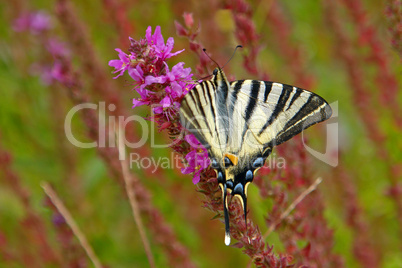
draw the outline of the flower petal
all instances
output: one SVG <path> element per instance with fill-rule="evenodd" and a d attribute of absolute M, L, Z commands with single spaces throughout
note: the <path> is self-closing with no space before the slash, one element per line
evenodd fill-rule
<path fill-rule="evenodd" d="M 199 147 L 200 143 L 193 134 L 190 134 L 185 136 L 185 140 L 193 147 L 195 148 Z"/>
<path fill-rule="evenodd" d="M 116 68 L 114 69 L 119 69 L 121 68 L 123 63 L 122 62 L 121 60 L 110 60 L 108 64 L 110 66 Z"/>
<path fill-rule="evenodd" d="M 163 113 L 163 107 L 161 106 L 157 106 L 153 108 L 153 111 L 155 114 L 159 114 Z"/>
<path fill-rule="evenodd" d="M 197 184 L 200 180 L 200 174 L 198 171 L 196 174 L 195 172 L 193 179 L 192 180 L 193 184 Z"/>
<path fill-rule="evenodd" d="M 146 31 L 146 36 L 145 34 L 148 44 L 148 45 L 152 45 L 152 27 L 150 26 L 149 25 Z"/>
<path fill-rule="evenodd" d="M 169 97 L 170 96 L 165 96 L 161 101 L 160 103 L 163 107 L 164 108 L 170 107 L 171 105 L 171 101 Z"/>
<path fill-rule="evenodd" d="M 193 168 L 189 166 L 182 168 L 181 169 L 182 174 L 187 174 L 192 173 L 194 172 L 194 168 Z"/>
<path fill-rule="evenodd" d="M 137 65 L 135 68 L 130 68 L 128 69 L 128 73 L 135 81 L 140 82 L 144 81 L 143 71 L 140 66 Z"/>
<path fill-rule="evenodd" d="M 135 107 L 143 105 L 148 103 L 149 102 L 145 101 L 133 98 L 133 104 L 132 108 L 136 108 Z"/>
<path fill-rule="evenodd" d="M 160 26 L 156 26 L 155 31 L 153 37 L 155 43 L 157 47 L 163 49 L 165 45 L 164 46 L 164 41 L 163 37 L 161 33 L 161 28 Z"/>

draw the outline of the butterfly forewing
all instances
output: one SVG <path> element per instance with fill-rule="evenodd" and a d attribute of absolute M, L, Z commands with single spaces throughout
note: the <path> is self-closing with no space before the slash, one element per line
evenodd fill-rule
<path fill-rule="evenodd" d="M 214 84 L 209 81 L 205 81 L 195 86 L 196 87 L 186 94 L 181 104 L 180 111 L 180 118 L 182 125 L 190 131 L 203 145 L 208 151 L 209 155 L 222 155 L 227 142 L 227 136 L 225 123 L 222 119 L 222 111 L 220 111 L 216 88 Z"/>
<path fill-rule="evenodd" d="M 331 109 L 327 102 L 319 96 L 309 91 L 283 84 L 252 80 L 236 81 L 231 83 L 231 91 L 236 93 L 236 88 L 241 84 L 240 91 L 236 94 L 231 94 L 236 98 L 230 102 L 233 103 L 234 108 L 229 108 L 235 112 L 241 113 L 241 118 L 234 118 L 234 122 L 243 119 L 244 123 L 263 147 L 255 149 L 258 151 L 264 150 L 266 146 L 273 146 L 281 144 L 299 133 L 304 129 L 312 125 L 328 119 L 331 115 Z"/>

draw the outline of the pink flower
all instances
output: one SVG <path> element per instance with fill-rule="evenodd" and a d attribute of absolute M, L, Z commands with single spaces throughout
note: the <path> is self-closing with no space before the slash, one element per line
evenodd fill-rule
<path fill-rule="evenodd" d="M 155 51 L 157 56 L 163 60 L 165 60 L 182 52 L 185 49 L 175 52 L 176 53 L 171 53 L 174 43 L 174 39 L 171 37 L 169 37 L 165 45 L 163 36 L 162 35 L 160 26 L 156 26 L 154 34 L 152 36 L 152 28 L 153 27 L 149 26 L 146 31 L 146 39 L 149 45 L 153 47 Z"/>
<path fill-rule="evenodd" d="M 132 108 L 134 108 L 138 106 L 145 105 L 149 104 L 149 101 L 145 101 L 138 99 L 133 98 L 133 104 Z"/>
<path fill-rule="evenodd" d="M 112 73 L 119 73 L 118 75 L 113 78 L 115 79 L 124 74 L 124 73 L 130 66 L 130 56 L 125 53 L 120 49 L 116 48 L 115 50 L 120 53 L 118 54 L 119 60 L 110 60 L 108 65 L 115 68 L 115 71 Z"/>
<path fill-rule="evenodd" d="M 198 149 L 199 148 L 201 144 L 196 137 L 192 134 L 189 134 L 184 137 L 184 138 L 186 142 L 190 144 L 190 146 L 194 148 L 194 149 Z"/>
<path fill-rule="evenodd" d="M 38 12 L 27 13 L 23 14 L 13 22 L 13 29 L 17 32 L 25 31 L 29 31 L 33 34 L 40 34 L 40 33 L 48 30 L 52 27 L 51 23 L 51 19 L 49 15 L 45 12 L 41 11 L 36 11 Z"/>
<path fill-rule="evenodd" d="M 166 93 L 171 96 L 175 99 L 180 98 L 183 94 L 184 91 L 183 86 L 182 86 L 177 83 L 172 83 L 172 85 L 165 88 Z"/>
<path fill-rule="evenodd" d="M 135 68 L 131 68 L 128 70 L 128 74 L 132 77 L 134 81 L 144 83 L 145 79 L 144 77 L 144 73 L 140 66 L 138 64 Z"/>
<path fill-rule="evenodd" d="M 188 165 L 187 167 L 181 169 L 181 172 L 184 174 L 194 173 L 193 178 L 193 183 L 196 184 L 200 181 L 200 176 L 201 172 L 209 166 L 210 162 L 207 152 L 203 149 L 198 149 L 200 150 L 193 150 L 188 153 L 185 157 L 187 161 Z"/>
<path fill-rule="evenodd" d="M 184 63 L 180 62 L 172 67 L 172 71 L 170 71 L 168 66 L 165 62 L 166 69 L 165 67 L 166 73 L 166 74 L 159 77 L 158 78 L 158 83 L 172 82 L 181 81 L 190 81 L 192 76 L 191 72 L 191 68 L 183 68 Z"/>
<path fill-rule="evenodd" d="M 194 173 L 193 179 L 193 183 L 196 184 L 200 181 L 200 176 L 201 172 L 209 166 L 210 162 L 207 151 L 195 137 L 194 135 L 190 134 L 185 136 L 185 140 L 194 148 L 185 156 L 186 161 L 187 159 L 188 166 L 181 169 L 181 172 L 184 174 Z"/>
<path fill-rule="evenodd" d="M 164 100 L 163 98 L 162 101 L 160 103 L 164 109 L 165 108 L 170 107 L 172 103 L 169 96 L 167 96 L 169 95 L 165 96 Z"/>
<path fill-rule="evenodd" d="M 167 80 L 171 82 L 183 80 L 186 81 L 190 81 L 192 76 L 191 72 L 191 68 L 183 68 L 184 64 L 185 63 L 181 62 L 172 67 L 172 71 L 170 72 L 168 68 L 166 70 L 166 74 L 165 76 Z"/>
<path fill-rule="evenodd" d="M 154 113 L 158 114 L 163 113 L 164 108 L 168 108 L 170 107 L 172 103 L 169 96 L 167 94 L 160 102 L 158 106 L 153 109 Z"/>
<path fill-rule="evenodd" d="M 60 41 L 54 38 L 49 38 L 51 39 L 47 40 L 46 47 L 52 56 L 57 57 L 61 56 L 62 57 L 66 57 L 70 55 L 70 51 L 66 46 L 64 42 L 60 42 Z"/>
<path fill-rule="evenodd" d="M 50 85 L 57 82 L 64 83 L 70 79 L 66 76 L 65 70 L 63 68 L 63 63 L 58 60 L 57 60 L 53 62 L 53 65 L 43 65 L 36 63 L 31 66 L 32 73 L 40 76 L 40 77 L 42 81 L 45 85 Z"/>

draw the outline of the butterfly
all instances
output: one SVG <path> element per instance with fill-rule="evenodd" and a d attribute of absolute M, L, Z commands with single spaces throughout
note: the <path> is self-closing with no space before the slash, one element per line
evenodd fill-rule
<path fill-rule="evenodd" d="M 222 191 L 225 223 L 225 244 L 230 245 L 230 235 L 228 205 L 227 198 L 229 194 L 239 199 L 244 211 L 244 217 L 247 224 L 247 188 L 252 181 L 258 169 L 262 167 L 274 147 L 288 140 L 314 124 L 330 119 L 332 112 L 331 107 L 323 98 L 312 92 L 296 87 L 274 82 L 253 80 L 240 80 L 229 82 L 221 68 L 216 68 L 213 72 L 212 78 L 198 84 L 183 97 L 180 108 L 180 123 L 199 140 L 207 150 L 211 163 L 211 167 L 215 170 L 219 186 Z"/>

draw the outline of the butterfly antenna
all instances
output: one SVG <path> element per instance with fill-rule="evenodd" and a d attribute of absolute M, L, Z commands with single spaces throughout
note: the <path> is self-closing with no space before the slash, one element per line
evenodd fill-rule
<path fill-rule="evenodd" d="M 220 68 L 219 64 L 208 55 L 205 48 L 203 48 L 203 51 L 208 58 L 213 62 Z"/>
<path fill-rule="evenodd" d="M 235 54 L 238 48 L 243 48 L 243 46 L 241 45 L 237 45 L 234 50 L 233 54 L 232 55 L 229 59 L 222 67 L 222 69 L 231 61 Z"/>

